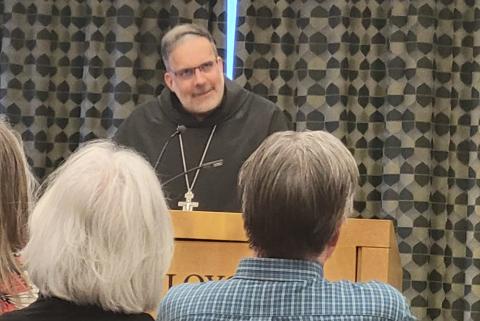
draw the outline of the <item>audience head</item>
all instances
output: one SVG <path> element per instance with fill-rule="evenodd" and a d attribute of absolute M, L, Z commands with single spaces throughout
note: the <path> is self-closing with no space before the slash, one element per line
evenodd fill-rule
<path fill-rule="evenodd" d="M 0 283 L 2 287 L 10 288 L 10 277 L 14 274 L 21 274 L 21 269 L 17 261 L 14 256 L 14 253 L 22 249 L 26 241 L 26 228 L 29 210 L 32 183 L 34 182 L 29 172 L 21 141 L 7 123 L 0 119 Z"/>
<path fill-rule="evenodd" d="M 42 295 L 58 297 L 79 304 L 89 304 L 99 306 L 106 310 L 127 313 L 136 313 L 154 310 L 159 305 L 162 289 L 161 280 L 169 265 L 173 248 L 172 228 L 168 209 L 157 177 L 151 166 L 138 154 L 107 141 L 96 141 L 88 144 L 69 157 L 46 181 L 43 193 L 33 210 L 29 223 L 30 239 L 24 251 L 24 255 L 30 277 Z"/>
<path fill-rule="evenodd" d="M 339 229 L 346 215 L 352 210 L 354 193 L 358 177 L 358 171 L 354 158 L 342 142 L 330 134 L 322 131 L 300 132 L 287 132 L 274 133 L 265 140 L 244 164 L 240 172 L 239 183 L 242 196 L 242 205 L 244 216 L 244 222 L 251 246 L 260 257 L 268 257 L 292 259 L 318 259 L 323 252 L 335 246 Z"/>
<path fill-rule="evenodd" d="M 199 119 L 203 119 L 206 115 L 220 105 L 224 94 L 224 80 L 222 59 L 218 55 L 217 49 L 212 36 L 207 30 L 200 26 L 192 24 L 183 24 L 173 28 L 164 35 L 161 44 L 162 56 L 166 69 L 164 76 L 165 85 L 175 94 L 185 110 Z"/>

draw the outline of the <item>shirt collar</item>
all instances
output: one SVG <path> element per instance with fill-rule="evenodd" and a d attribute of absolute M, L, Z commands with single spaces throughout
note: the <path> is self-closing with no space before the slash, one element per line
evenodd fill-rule
<path fill-rule="evenodd" d="M 319 263 L 311 261 L 270 258 L 246 258 L 241 261 L 233 278 L 280 281 L 305 281 L 311 279 L 323 278 L 323 268 Z"/>

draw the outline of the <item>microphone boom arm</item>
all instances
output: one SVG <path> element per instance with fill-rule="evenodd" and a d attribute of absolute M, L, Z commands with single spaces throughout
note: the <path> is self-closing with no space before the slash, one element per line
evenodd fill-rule
<path fill-rule="evenodd" d="M 186 131 L 187 128 L 183 125 L 178 125 L 176 129 L 165 141 L 153 167 L 156 171 L 156 169 L 162 158 L 165 152 L 166 148 L 172 139 L 178 135 Z"/>
<path fill-rule="evenodd" d="M 162 186 L 163 187 L 167 185 L 171 182 L 184 175 L 186 175 L 193 171 L 204 168 L 214 167 L 212 168 L 224 166 L 223 165 L 223 159 L 219 159 L 207 162 L 206 162 L 198 166 L 196 166 L 178 174 L 172 177 L 161 184 Z"/>

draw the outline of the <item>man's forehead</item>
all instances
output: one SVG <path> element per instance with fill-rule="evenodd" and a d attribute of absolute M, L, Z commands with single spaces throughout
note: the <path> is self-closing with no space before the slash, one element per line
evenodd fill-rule
<path fill-rule="evenodd" d="M 207 38 L 196 35 L 188 34 L 179 39 L 175 46 L 172 50 L 169 56 L 169 63 L 171 66 L 180 67 L 196 66 L 209 60 L 216 58 L 215 49 L 214 51 L 213 45 Z M 183 66 L 176 66 L 181 65 Z"/>

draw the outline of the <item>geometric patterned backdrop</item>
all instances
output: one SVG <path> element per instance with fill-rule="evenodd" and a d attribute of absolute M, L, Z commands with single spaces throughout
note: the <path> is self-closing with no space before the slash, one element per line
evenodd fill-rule
<path fill-rule="evenodd" d="M 290 115 L 298 130 L 325 130 L 339 137 L 352 150 L 361 171 L 360 188 L 355 201 L 356 216 L 388 218 L 395 220 L 404 273 L 404 293 L 411 302 L 413 312 L 421 320 L 480 320 L 480 178 L 480 132 L 479 92 L 480 88 L 480 5 L 474 1 L 428 0 L 419 1 L 271 0 L 243 1 L 239 2 L 235 67 L 236 82 L 274 101 Z M 99 1 L 1 1 L 0 113 L 6 113 L 25 141 L 30 162 L 39 178 L 47 175 L 82 142 L 95 137 L 110 137 L 135 106 L 157 95 L 161 91 L 163 66 L 159 54 L 159 41 L 166 30 L 180 22 L 195 22 L 208 27 L 213 34 L 223 56 L 225 32 L 225 9 L 223 1 Z"/>
<path fill-rule="evenodd" d="M 41 179 L 49 173 L 83 142 L 92 138 L 112 136 L 123 119 L 127 117 L 135 106 L 159 94 L 163 87 L 162 81 L 164 68 L 160 58 L 160 39 L 170 27 L 183 22 L 194 22 L 210 28 L 223 54 L 225 14 L 222 1 L 159 1 L 68 1 L 0 0 L 1 51 L 0 56 L 0 113 L 6 113 L 24 139 L 34 171 Z"/>
<path fill-rule="evenodd" d="M 268 97 L 289 111 L 295 120 L 297 130 L 325 130 L 336 135 L 351 149 L 359 165 L 361 189 L 356 197 L 356 215 L 363 217 L 393 218 L 396 222 L 398 239 L 404 271 L 404 294 L 410 299 L 413 313 L 423 320 L 480 320 L 480 183 L 479 134 L 480 48 L 480 3 L 473 1 L 264 1 L 240 1 L 236 67 L 235 77 L 242 85 Z"/>

